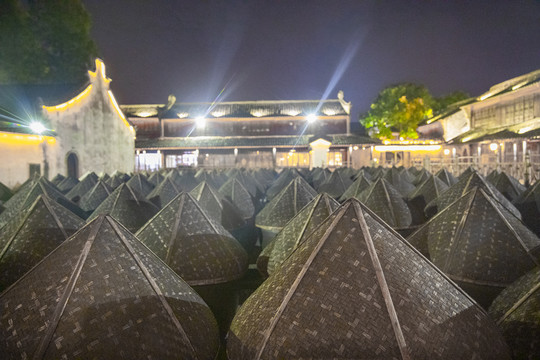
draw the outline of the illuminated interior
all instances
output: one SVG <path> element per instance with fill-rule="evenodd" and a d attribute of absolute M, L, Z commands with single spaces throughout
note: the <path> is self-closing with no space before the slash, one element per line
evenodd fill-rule
<path fill-rule="evenodd" d="M 342 166 L 343 164 L 343 154 L 340 152 L 333 152 L 329 151 L 327 154 L 327 162 L 328 166 L 333 167 L 338 166 Z"/>
<path fill-rule="evenodd" d="M 440 151 L 442 147 L 441 145 L 379 145 L 374 147 L 375 151 L 382 152 L 407 151 Z"/>

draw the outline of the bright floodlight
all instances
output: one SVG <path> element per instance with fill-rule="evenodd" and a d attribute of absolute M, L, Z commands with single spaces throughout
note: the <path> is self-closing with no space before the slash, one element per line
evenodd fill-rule
<path fill-rule="evenodd" d="M 29 128 L 30 128 L 32 132 L 39 134 L 40 134 L 46 130 L 45 126 L 42 123 L 34 121 L 35 122 L 30 123 Z"/>
<path fill-rule="evenodd" d="M 308 122 L 310 123 L 314 122 L 317 118 L 315 114 L 308 114 L 307 117 L 306 116 Z"/>
<path fill-rule="evenodd" d="M 204 128 L 206 124 L 206 121 L 204 117 L 200 116 L 195 119 L 196 123 L 196 126 L 199 128 Z"/>

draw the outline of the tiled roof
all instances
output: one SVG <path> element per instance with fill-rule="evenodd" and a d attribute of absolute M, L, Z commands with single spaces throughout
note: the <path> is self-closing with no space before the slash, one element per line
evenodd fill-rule
<path fill-rule="evenodd" d="M 165 105 L 156 104 L 142 105 L 122 105 L 121 108 L 125 115 L 129 117 L 154 117 L 159 115 L 163 118 L 195 118 L 199 117 L 212 118 L 250 118 L 271 117 L 294 116 L 305 116 L 312 114 L 319 116 L 348 116 L 350 111 L 349 104 L 342 102 L 338 99 L 321 100 L 315 100 L 273 101 L 247 101 L 212 103 L 175 103 L 170 109 L 166 109 Z"/>
<path fill-rule="evenodd" d="M 536 129 L 522 134 L 512 131 L 507 128 L 500 128 L 496 129 L 474 129 L 462 134 L 459 136 L 451 140 L 449 143 L 465 143 L 473 141 L 478 142 L 493 140 L 509 139 L 520 138 L 528 138 L 538 136 L 540 132 L 539 129 Z"/>
<path fill-rule="evenodd" d="M 135 144 L 137 149 L 153 149 L 182 148 L 215 148 L 262 147 L 285 147 L 298 146 L 302 147 L 309 146 L 310 143 L 319 138 L 320 136 L 306 135 L 300 136 L 273 136 L 265 137 L 261 136 L 245 137 L 219 137 L 215 136 L 201 137 L 166 138 L 152 139 L 137 139 Z M 356 135 L 347 135 L 328 135 L 333 145 L 375 144 L 380 142 L 372 138 Z"/>

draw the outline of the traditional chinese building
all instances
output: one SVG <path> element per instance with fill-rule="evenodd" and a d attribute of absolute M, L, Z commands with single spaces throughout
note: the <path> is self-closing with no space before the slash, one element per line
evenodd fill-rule
<path fill-rule="evenodd" d="M 248 101 L 209 103 L 179 103 L 170 95 L 168 105 L 122 105 L 122 110 L 137 129 L 136 152 L 136 169 L 151 170 L 164 167 L 190 166 L 207 167 L 319 167 L 360 166 L 361 161 L 369 165 L 371 139 L 350 133 L 350 117 L 351 103 L 344 100 L 343 92 L 339 91 L 337 99 L 282 101 Z"/>
<path fill-rule="evenodd" d="M 478 97 L 454 104 L 444 113 L 429 120 L 427 125 L 422 130 L 440 134 L 446 143 L 443 158 L 436 160 L 444 163 L 468 166 L 473 165 L 487 173 L 495 168 L 504 169 L 522 179 L 527 166 L 532 165 L 531 172 L 538 172 L 540 167 L 540 71 L 539 70 L 493 85 L 488 91 Z"/>
<path fill-rule="evenodd" d="M 96 70 L 88 72 L 89 80 L 86 84 L 51 86 L 0 86 L 0 152 L 3 156 L 0 166 L 0 181 L 9 186 L 24 182 L 32 173 L 39 173 L 50 178 L 58 173 L 68 176 L 78 177 L 89 171 L 111 173 L 116 170 L 130 172 L 134 170 L 134 129 L 128 122 L 119 107 L 109 86 L 111 80 L 106 76 L 104 63 L 96 58 Z"/>

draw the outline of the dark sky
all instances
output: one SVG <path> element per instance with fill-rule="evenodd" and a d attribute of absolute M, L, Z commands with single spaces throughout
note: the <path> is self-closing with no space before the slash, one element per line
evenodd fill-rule
<path fill-rule="evenodd" d="M 93 17 L 92 34 L 107 66 L 108 74 L 113 80 L 112 87 L 120 103 L 165 103 L 168 95 L 173 93 L 179 101 L 213 101 L 224 87 L 222 101 L 256 100 L 319 99 L 325 95 L 335 99 L 338 90 L 344 90 L 346 100 L 353 102 L 353 117 L 367 110 L 379 91 L 389 85 L 405 81 L 425 84 L 436 97 L 459 89 L 477 96 L 496 83 L 540 68 L 540 1 L 464 1 L 450 0 L 446 1 L 278 0 L 235 0 L 221 1 L 199 0 L 82 0 Z"/>

